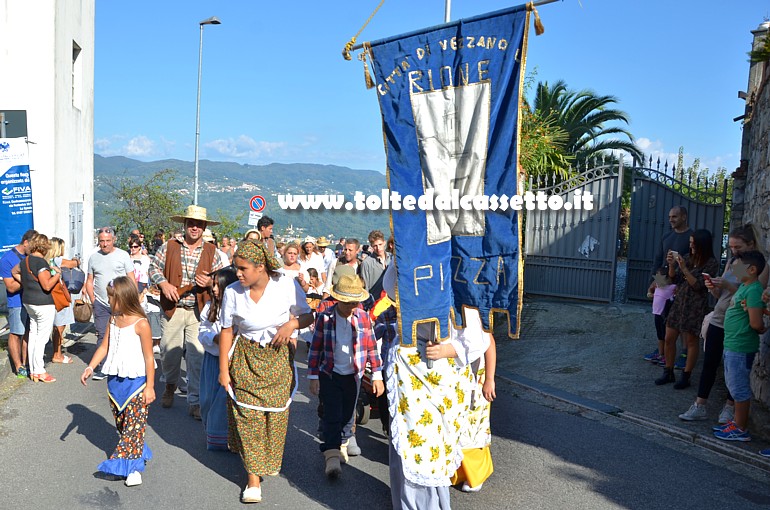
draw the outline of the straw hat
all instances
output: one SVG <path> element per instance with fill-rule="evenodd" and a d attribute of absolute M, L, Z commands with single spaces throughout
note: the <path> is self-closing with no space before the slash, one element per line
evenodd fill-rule
<path fill-rule="evenodd" d="M 221 223 L 207 219 L 207 212 L 205 208 L 195 205 L 190 205 L 185 210 L 184 214 L 180 215 L 171 216 L 171 220 L 175 222 L 184 223 L 188 219 L 198 220 L 206 222 L 208 226 L 213 226 L 218 225 Z"/>
<path fill-rule="evenodd" d="M 204 242 L 214 242 L 214 238 L 213 234 L 210 229 L 206 228 L 201 236 Z"/>
<path fill-rule="evenodd" d="M 364 289 L 362 280 L 358 276 L 352 275 L 343 275 L 333 287 L 330 293 L 333 298 L 341 302 L 352 303 L 356 303 L 364 301 L 369 297 L 369 293 Z"/>
<path fill-rule="evenodd" d="M 327 240 L 325 236 L 320 236 L 317 240 L 315 244 L 319 247 L 326 247 L 330 244 L 328 240 Z"/>
<path fill-rule="evenodd" d="M 351 266 L 344 264 L 338 264 L 335 266 L 335 270 L 332 276 L 332 285 L 336 285 L 343 276 L 356 276 L 356 270 Z"/>

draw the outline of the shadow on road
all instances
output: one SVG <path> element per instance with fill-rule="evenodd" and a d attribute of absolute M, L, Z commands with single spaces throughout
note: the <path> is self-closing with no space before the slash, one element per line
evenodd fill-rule
<path fill-rule="evenodd" d="M 62 441 L 66 441 L 68 436 L 74 431 L 78 434 L 82 435 L 93 445 L 105 452 L 107 457 L 112 454 L 118 440 L 118 436 L 114 424 L 105 420 L 105 418 L 81 404 L 71 404 L 65 407 L 72 415 L 71 421 L 59 438 Z"/>

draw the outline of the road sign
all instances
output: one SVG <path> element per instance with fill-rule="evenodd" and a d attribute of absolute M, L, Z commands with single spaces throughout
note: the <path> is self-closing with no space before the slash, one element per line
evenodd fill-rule
<path fill-rule="evenodd" d="M 248 225 L 255 226 L 256 226 L 263 215 L 261 212 L 252 211 L 251 210 L 249 214 Z"/>
<path fill-rule="evenodd" d="M 259 195 L 254 195 L 256 196 L 251 197 L 249 204 L 251 211 L 259 213 L 265 210 L 266 202 L 263 196 Z"/>

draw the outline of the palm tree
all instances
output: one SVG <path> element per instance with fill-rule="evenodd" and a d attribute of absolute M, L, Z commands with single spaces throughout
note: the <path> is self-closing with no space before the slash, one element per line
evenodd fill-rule
<path fill-rule="evenodd" d="M 524 100 L 521 107 L 520 163 L 526 174 L 533 177 L 555 174 L 562 179 L 570 177 L 570 165 L 574 158 L 565 151 L 565 145 L 568 140 L 568 134 L 557 123 L 557 119 L 552 115 L 544 118 L 539 112 L 531 110 L 528 103 Z"/>
<path fill-rule="evenodd" d="M 619 101 L 614 95 L 596 95 L 592 90 L 584 90 L 577 92 L 568 89 L 566 83 L 561 79 L 551 86 L 546 82 L 538 82 L 534 103 L 534 111 L 543 119 L 553 118 L 558 126 L 566 132 L 568 137 L 565 146 L 566 152 L 574 157 L 578 165 L 595 157 L 608 156 L 607 151 L 624 150 L 637 160 L 643 160 L 643 154 L 633 142 L 634 138 L 630 132 L 621 127 L 609 124 L 614 122 L 629 123 L 628 115 L 623 111 L 610 107 Z M 606 137 L 617 134 L 624 135 L 628 140 Z"/>

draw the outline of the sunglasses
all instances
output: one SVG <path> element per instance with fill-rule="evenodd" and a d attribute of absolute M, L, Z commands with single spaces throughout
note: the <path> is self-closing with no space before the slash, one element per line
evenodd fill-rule
<path fill-rule="evenodd" d="M 142 246 L 138 245 L 132 245 L 129 247 L 134 248 L 139 248 Z"/>
<path fill-rule="evenodd" d="M 110 227 L 102 227 L 104 228 L 99 229 L 98 233 L 105 233 L 114 234 L 114 229 Z"/>

